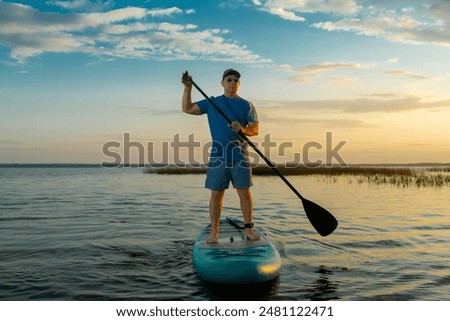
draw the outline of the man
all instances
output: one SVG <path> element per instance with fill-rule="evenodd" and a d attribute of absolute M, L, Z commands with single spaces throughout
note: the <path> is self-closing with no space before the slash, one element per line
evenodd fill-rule
<path fill-rule="evenodd" d="M 208 239 L 208 243 L 218 243 L 219 226 L 224 194 L 231 181 L 239 196 L 241 209 L 245 224 L 245 233 L 248 240 L 257 240 L 261 238 L 253 231 L 253 206 L 250 188 L 252 184 L 252 175 L 247 153 L 247 144 L 243 143 L 238 133 L 241 132 L 247 136 L 257 135 L 259 130 L 259 124 L 256 110 L 252 103 L 240 98 L 237 93 L 240 85 L 240 73 L 233 69 L 227 69 L 223 74 L 221 84 L 224 90 L 223 95 L 211 98 L 232 121 L 231 126 L 206 99 L 193 103 L 191 98 L 192 86 L 189 76 L 183 76 L 184 91 L 182 97 L 182 108 L 183 112 L 194 115 L 207 114 L 212 140 L 212 146 L 205 186 L 211 190 L 211 196 L 209 205 L 211 225 L 211 233 Z"/>

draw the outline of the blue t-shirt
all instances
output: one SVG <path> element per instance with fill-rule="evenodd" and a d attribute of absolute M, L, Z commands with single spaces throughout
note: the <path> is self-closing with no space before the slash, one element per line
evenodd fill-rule
<path fill-rule="evenodd" d="M 243 144 L 242 138 L 229 127 L 227 122 L 222 115 L 219 114 L 214 106 L 206 99 L 196 102 L 203 114 L 207 113 L 212 142 L 212 146 L 210 160 L 223 160 L 227 162 L 239 161 L 245 159 L 247 155 L 247 144 Z M 258 118 L 255 107 L 248 101 L 238 96 L 234 98 L 228 98 L 223 95 L 216 97 L 211 97 L 211 100 L 219 106 L 222 111 L 226 114 L 231 121 L 238 121 L 244 127 L 252 122 L 258 122 Z"/>

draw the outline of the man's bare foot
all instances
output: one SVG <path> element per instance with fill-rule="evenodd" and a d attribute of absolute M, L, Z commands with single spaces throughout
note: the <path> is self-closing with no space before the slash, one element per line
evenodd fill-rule
<path fill-rule="evenodd" d="M 211 233 L 207 241 L 208 244 L 213 244 L 218 243 L 218 231 L 217 233 L 211 232 Z"/>
<path fill-rule="evenodd" d="M 245 228 L 245 233 L 247 237 L 248 240 L 255 241 L 260 240 L 260 237 L 254 232 L 252 228 Z"/>

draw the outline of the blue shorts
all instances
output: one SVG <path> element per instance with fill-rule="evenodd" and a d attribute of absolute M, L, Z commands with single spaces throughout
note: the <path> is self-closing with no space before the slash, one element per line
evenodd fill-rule
<path fill-rule="evenodd" d="M 228 188 L 231 180 L 234 188 L 241 189 L 249 188 L 253 185 L 252 178 L 252 172 L 250 164 L 245 160 L 228 163 L 220 160 L 214 160 L 209 163 L 207 171 L 207 175 L 205 183 L 205 187 L 212 190 L 224 190 Z"/>

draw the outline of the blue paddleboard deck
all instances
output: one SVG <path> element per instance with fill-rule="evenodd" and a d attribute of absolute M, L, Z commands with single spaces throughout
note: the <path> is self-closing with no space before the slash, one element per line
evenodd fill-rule
<path fill-rule="evenodd" d="M 261 239 L 257 241 L 247 240 L 244 230 L 239 228 L 244 226 L 244 222 L 237 219 L 227 219 L 220 220 L 220 231 L 218 243 L 209 244 L 207 242 L 210 232 L 210 226 L 205 227 L 199 235 L 194 245 L 193 254 L 193 262 L 194 268 L 200 277 L 205 281 L 218 283 L 237 284 L 256 283 L 269 281 L 273 279 L 278 275 L 281 264 L 281 259 L 279 253 L 263 233 L 256 228 L 254 229 Z"/>

